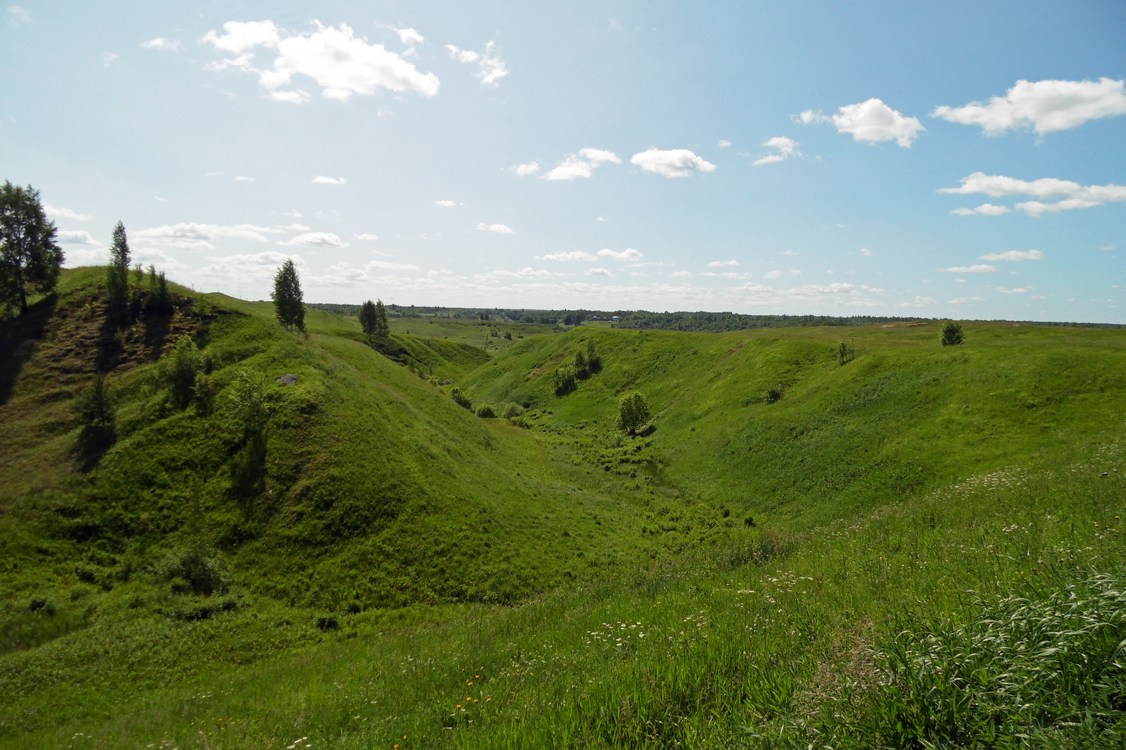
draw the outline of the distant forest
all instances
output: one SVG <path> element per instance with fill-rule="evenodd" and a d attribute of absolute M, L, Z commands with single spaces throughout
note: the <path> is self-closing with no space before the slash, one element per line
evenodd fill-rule
<path fill-rule="evenodd" d="M 841 326 L 855 326 L 877 324 L 925 322 L 932 320 L 924 318 L 858 315 L 848 316 L 742 314 L 727 312 L 655 312 L 640 310 L 627 311 L 506 309 L 502 308 L 466 308 L 391 304 L 387 306 L 388 316 L 404 318 L 441 318 L 490 322 L 508 321 L 521 323 L 563 326 L 575 326 L 590 322 L 611 322 L 618 327 L 632 329 L 721 332 L 762 328 Z M 310 307 L 348 317 L 358 316 L 359 304 L 307 303 Z M 990 321 L 1049 326 L 1065 326 L 1091 328 L 1124 328 L 1119 324 L 1018 321 Z"/>

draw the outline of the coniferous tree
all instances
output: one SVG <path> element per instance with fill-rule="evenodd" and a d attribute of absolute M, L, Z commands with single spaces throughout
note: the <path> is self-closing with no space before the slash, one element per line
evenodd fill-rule
<path fill-rule="evenodd" d="M 374 335 L 377 340 L 384 343 L 390 335 L 389 325 L 386 310 L 381 300 L 376 299 L 375 308 L 375 318 Z"/>
<path fill-rule="evenodd" d="M 124 318 L 128 305 L 129 288 L 130 252 L 128 245 L 126 233 L 123 223 L 119 221 L 114 228 L 111 249 L 110 261 L 107 271 L 107 284 L 110 310 L 119 319 Z"/>
<path fill-rule="evenodd" d="M 0 188 L 0 309 L 18 305 L 21 313 L 28 310 L 28 293 L 40 292 L 48 294 L 54 291 L 64 257 L 63 253 L 55 241 L 57 233 L 54 223 L 48 220 L 37 191 L 30 187 L 15 186 L 8 180 Z"/>
<path fill-rule="evenodd" d="M 277 318 L 282 325 L 288 329 L 305 330 L 304 320 L 305 308 L 298 274 L 292 259 L 287 259 L 279 269 L 275 277 L 274 291 L 271 295 L 275 305 Z"/>
<path fill-rule="evenodd" d="M 377 322 L 377 315 L 375 303 L 369 300 L 360 307 L 359 318 L 363 330 L 368 339 L 370 346 L 375 333 Z"/>

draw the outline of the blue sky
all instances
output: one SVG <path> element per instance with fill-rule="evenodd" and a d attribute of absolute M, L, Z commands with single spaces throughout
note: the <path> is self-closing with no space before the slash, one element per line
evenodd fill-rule
<path fill-rule="evenodd" d="M 36 187 L 55 221 L 70 266 L 105 262 L 114 223 L 124 221 L 134 257 L 199 290 L 267 299 L 275 270 L 289 256 L 298 264 L 306 300 L 461 306 L 733 311 L 755 313 L 910 316 L 1126 323 L 1126 4 L 1121 2 L 773 3 L 568 2 L 79 3 L 22 1 L 0 5 L 0 178 Z"/>

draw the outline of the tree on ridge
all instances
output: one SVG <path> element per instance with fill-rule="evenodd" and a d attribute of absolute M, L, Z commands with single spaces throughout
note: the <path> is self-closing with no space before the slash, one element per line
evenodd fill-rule
<path fill-rule="evenodd" d="M 292 260 L 288 258 L 278 270 L 275 277 L 274 290 L 271 296 L 274 302 L 277 317 L 280 323 L 289 330 L 295 329 L 305 331 L 304 319 L 305 309 L 301 287 L 296 268 Z"/>
<path fill-rule="evenodd" d="M 0 307 L 12 307 L 18 304 L 21 313 L 28 311 L 28 294 L 38 292 L 49 294 L 54 291 L 64 257 L 63 252 L 56 242 L 57 230 L 53 222 L 48 220 L 37 191 L 30 186 L 20 187 L 6 181 L 0 188 Z"/>

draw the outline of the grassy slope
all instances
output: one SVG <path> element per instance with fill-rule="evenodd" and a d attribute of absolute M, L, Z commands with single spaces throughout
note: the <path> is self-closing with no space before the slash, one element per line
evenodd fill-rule
<path fill-rule="evenodd" d="M 429 350 L 478 403 L 529 402 L 532 431 L 470 416 L 441 391 L 361 344 L 356 322 L 311 312 L 308 340 L 277 331 L 268 305 L 210 297 L 211 309 L 185 309 L 173 327 L 201 329 L 221 388 L 241 369 L 299 375 L 296 387 L 271 386 L 268 492 L 247 503 L 228 496 L 226 468 L 238 431 L 226 415 L 223 389 L 211 414 L 168 413 L 152 350 L 136 345 L 108 380 L 119 399 L 119 442 L 90 476 L 76 473 L 68 453 L 76 435 L 71 398 L 90 380 L 89 353 L 49 327 L 83 312 L 96 325 L 88 299 L 94 272 L 71 272 L 45 332 L 0 408 L 2 505 L 4 579 L 0 689 L 17 697 L 0 714 L 0 744 L 55 746 L 82 736 L 86 747 L 160 743 L 238 747 L 293 743 L 297 736 L 338 747 L 403 746 L 724 745 L 797 726 L 850 681 L 872 682 L 867 650 L 919 601 L 929 616 L 961 612 L 961 591 L 1017 591 L 1036 575 L 1065 581 L 1087 569 L 1121 569 L 1122 449 L 1125 341 L 1117 331 L 967 326 L 967 346 L 943 351 L 934 326 L 694 335 L 588 329 L 516 340 L 492 359 L 396 329 L 396 342 L 412 353 Z M 162 555 L 200 538 L 220 544 L 234 572 L 228 610 L 197 622 L 182 619 L 213 599 L 172 594 L 155 573 Z M 595 341 L 605 368 L 562 400 L 551 393 L 551 371 L 590 339 Z M 612 430 L 618 395 L 642 389 L 656 414 L 652 435 L 625 440 Z M 859 355 L 844 367 L 835 358 L 841 336 Z M 784 386 L 780 402 L 764 403 L 766 388 Z M 36 598 L 52 602 L 54 616 L 28 606 Z M 519 608 L 496 606 L 545 591 Z M 317 617 L 341 627 L 321 632 Z"/>

